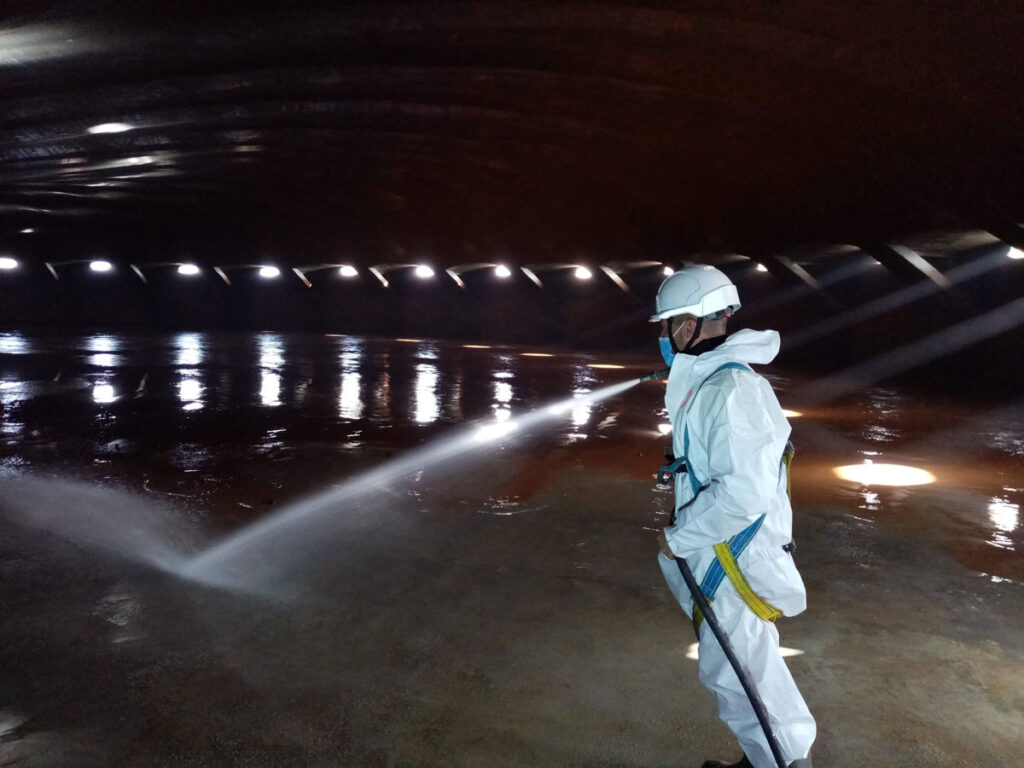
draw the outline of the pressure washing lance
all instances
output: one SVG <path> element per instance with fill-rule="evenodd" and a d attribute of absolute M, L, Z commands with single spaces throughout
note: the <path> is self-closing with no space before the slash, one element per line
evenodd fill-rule
<path fill-rule="evenodd" d="M 749 674 L 737 657 L 734 649 L 711 606 L 710 602 L 703 593 L 685 559 L 677 556 L 675 561 L 689 590 L 695 606 L 699 609 L 735 672 L 761 726 L 778 768 L 788 768 L 780 746 L 769 721 L 767 710 L 755 687 Z M 685 463 L 677 465 L 674 461 L 668 465 L 660 468 L 658 474 L 658 483 L 669 484 L 676 473 L 686 471 Z M 655 371 L 641 378 L 641 382 L 667 379 L 671 369 L 667 368 Z"/>

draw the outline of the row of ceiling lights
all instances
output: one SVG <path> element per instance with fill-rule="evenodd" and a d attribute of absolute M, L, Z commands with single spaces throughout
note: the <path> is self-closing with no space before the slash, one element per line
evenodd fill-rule
<path fill-rule="evenodd" d="M 97 273 L 105 273 L 113 271 L 115 265 L 105 260 L 93 260 L 88 262 L 90 270 Z M 413 272 L 418 278 L 427 279 L 435 276 L 435 270 L 427 264 L 412 265 Z M 266 279 L 278 278 L 282 271 L 276 266 L 264 265 L 257 267 L 259 276 Z M 177 272 L 182 275 L 191 276 L 200 274 L 202 270 L 198 265 L 190 263 L 177 264 Z M 586 280 L 592 278 L 593 272 L 584 265 L 575 265 L 574 275 L 577 279 Z M 13 270 L 19 268 L 19 262 L 11 257 L 0 257 L 0 270 Z M 349 278 L 358 276 L 359 270 L 351 265 L 341 265 L 336 268 L 342 277 Z M 504 265 L 494 265 L 493 272 L 496 277 L 504 279 L 512 276 L 512 270 Z M 380 268 L 372 267 L 368 270 L 387 285 Z M 46 264 L 53 271 L 53 267 L 77 262 L 62 262 L 58 264 Z M 665 275 L 670 275 L 675 270 L 667 266 L 663 269 Z M 300 278 L 304 278 L 304 272 L 298 269 L 294 269 Z M 454 279 L 459 276 L 451 270 L 446 270 Z M 215 271 L 223 277 L 222 269 L 214 266 Z M 139 272 L 137 265 L 131 265 L 135 271 Z M 525 270 L 527 274 L 532 276 L 531 271 Z"/>

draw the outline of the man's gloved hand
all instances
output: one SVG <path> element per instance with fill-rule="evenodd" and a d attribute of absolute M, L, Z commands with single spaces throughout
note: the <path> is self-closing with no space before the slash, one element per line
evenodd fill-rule
<path fill-rule="evenodd" d="M 659 531 L 659 546 L 661 553 L 672 559 L 676 559 L 668 545 L 664 529 Z"/>

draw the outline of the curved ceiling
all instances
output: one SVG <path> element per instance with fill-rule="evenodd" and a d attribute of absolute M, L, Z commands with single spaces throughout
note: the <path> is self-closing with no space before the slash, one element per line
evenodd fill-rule
<path fill-rule="evenodd" d="M 930 230 L 1017 230 L 1024 208 L 1024 11 L 1017 0 L 822 3 L 815 0 L 567 3 L 558 2 L 336 3 L 329 6 L 253 2 L 240 11 L 223 2 L 12 2 L 0 6 L 0 238 L 31 228 L 39 242 L 154 241 L 169 250 L 216 243 L 220 262 L 250 259 L 252 251 L 271 250 L 286 264 L 345 258 L 363 265 L 427 254 L 442 265 L 502 258 L 519 263 L 676 258 L 702 250 L 764 254 L 814 243 L 876 243 Z M 89 133 L 104 123 L 124 123 L 131 131 Z"/>

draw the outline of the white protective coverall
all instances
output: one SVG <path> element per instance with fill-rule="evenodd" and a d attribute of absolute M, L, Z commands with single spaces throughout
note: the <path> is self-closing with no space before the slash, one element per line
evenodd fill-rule
<path fill-rule="evenodd" d="M 749 370 L 726 369 L 714 374 L 693 397 L 698 386 L 724 362 L 764 364 L 776 358 L 780 345 L 778 332 L 742 330 L 730 335 L 719 347 L 699 355 L 677 354 L 667 384 L 665 403 L 673 423 L 673 446 L 676 457 L 684 456 L 684 431 L 689 431 L 688 461 L 703 488 L 695 495 L 686 474 L 675 475 L 676 521 L 664 531 L 670 549 L 676 556 L 685 558 L 699 584 L 716 557 L 712 546 L 728 540 L 766 514 L 758 533 L 737 559 L 738 566 L 755 593 L 791 617 L 806 608 L 806 590 L 790 554 L 782 548 L 792 540 L 792 516 L 781 459 L 791 430 L 769 382 Z M 711 606 L 764 702 L 787 763 L 807 757 L 816 734 L 816 725 L 779 651 L 779 636 L 774 623 L 761 619 L 749 608 L 726 577 L 718 589 Z M 777 766 L 755 714 L 728 659 L 705 621 L 700 628 L 698 669 L 701 682 L 716 695 L 720 717 L 730 728 L 755 768 L 773 768 Z M 670 588 L 686 614 L 692 617 L 693 601 L 676 563 L 662 553 L 658 560 Z"/>

